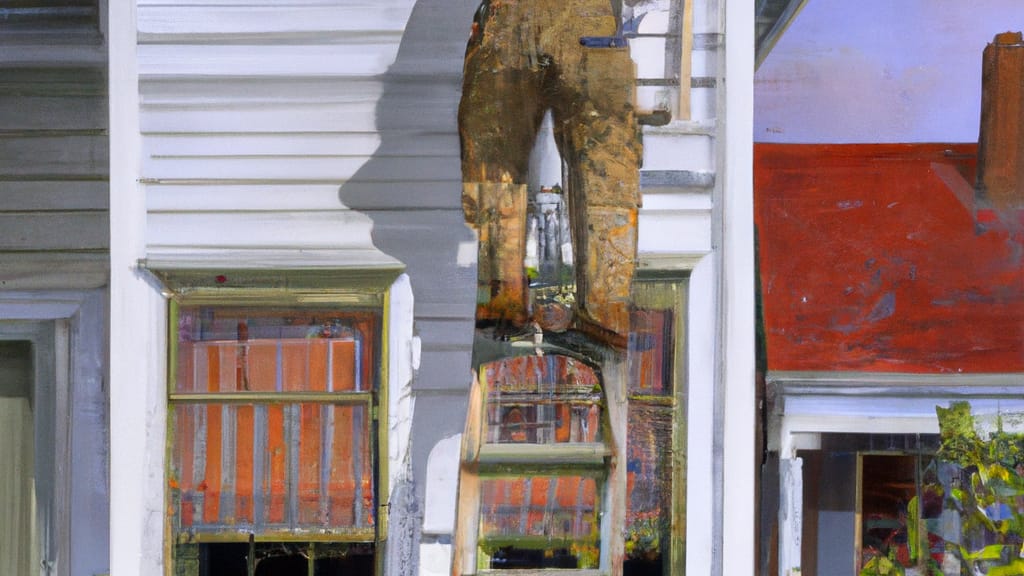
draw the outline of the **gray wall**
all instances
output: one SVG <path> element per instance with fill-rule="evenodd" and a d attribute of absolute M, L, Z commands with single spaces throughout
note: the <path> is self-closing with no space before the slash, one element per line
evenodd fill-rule
<path fill-rule="evenodd" d="M 106 290 L 109 266 L 108 179 L 109 146 L 106 53 L 102 17 L 105 1 L 65 6 L 50 2 L 21 2 L 0 9 L 0 165 L 0 338 L 11 338 L 19 324 L 2 322 L 7 320 L 44 319 L 50 343 L 45 361 L 36 362 L 38 402 L 48 402 L 50 415 L 40 446 L 50 446 L 50 453 L 37 460 L 37 475 L 55 478 L 69 500 L 57 514 L 71 547 L 62 551 L 59 575 L 88 576 L 109 571 L 108 401 L 103 376 L 106 351 Z M 67 365 L 56 366 L 53 341 L 54 321 L 71 329 L 63 343 L 71 349 Z M 67 369 L 67 387 L 55 389 L 55 370 Z M 53 415 L 54 403 L 63 402 L 68 413 Z M 55 438 L 55 430 L 67 429 L 66 435 Z M 53 486 L 43 494 L 53 501 Z M 55 445 L 66 450 L 63 454 L 52 450 Z"/>

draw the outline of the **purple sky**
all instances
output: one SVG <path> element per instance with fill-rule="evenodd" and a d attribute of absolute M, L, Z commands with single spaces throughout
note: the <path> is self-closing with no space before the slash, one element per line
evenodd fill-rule
<path fill-rule="evenodd" d="M 970 142 L 977 141 L 982 49 L 999 32 L 1024 30 L 1024 0 L 810 0 L 755 75 L 755 105 L 754 140 L 760 142 Z"/>

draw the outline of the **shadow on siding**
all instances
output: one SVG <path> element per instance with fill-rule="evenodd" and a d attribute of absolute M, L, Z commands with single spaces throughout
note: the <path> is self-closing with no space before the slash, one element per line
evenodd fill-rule
<path fill-rule="evenodd" d="M 458 267 L 457 256 L 460 244 L 475 241 L 472 232 L 465 226 L 461 206 L 461 176 L 456 114 L 461 88 L 462 60 L 477 0 L 419 0 L 413 9 L 394 64 L 379 80 L 383 82 L 383 92 L 376 109 L 376 121 L 381 143 L 372 157 L 338 192 L 341 203 L 372 218 L 374 246 L 405 264 L 415 296 L 415 331 L 423 338 L 421 364 L 412 386 L 416 397 L 412 431 L 412 483 L 392 487 L 391 532 L 387 555 L 390 574 L 414 573 L 422 518 L 428 454 L 437 442 L 463 431 L 469 385 L 475 294 L 476 266 Z"/>

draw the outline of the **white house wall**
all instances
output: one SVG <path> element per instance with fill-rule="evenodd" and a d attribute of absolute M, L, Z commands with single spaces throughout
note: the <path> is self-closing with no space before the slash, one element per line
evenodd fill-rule
<path fill-rule="evenodd" d="M 359 254 L 349 265 L 385 265 L 394 261 L 373 250 L 370 219 L 351 211 L 340 196 L 341 187 L 356 176 L 380 146 L 373 111 L 384 89 L 380 79 L 394 61 L 413 1 L 373 2 L 146 2 L 138 4 L 138 62 L 142 148 L 141 175 L 148 203 L 148 254 L 188 254 L 189 249 L 218 249 L 353 250 Z M 423 171 L 431 171 L 433 164 L 429 157 L 412 160 Z M 325 264 L 336 257 L 324 255 Z"/>
<path fill-rule="evenodd" d="M 471 262 L 458 266 L 458 253 L 474 240 L 461 215 L 461 177 L 455 116 L 465 38 L 474 8 L 469 2 L 420 2 L 414 12 L 412 1 L 368 2 L 337 1 L 255 2 L 139 2 L 138 10 L 141 178 L 147 206 L 146 256 L 202 266 L 211 262 L 287 267 L 305 265 L 363 268 L 404 264 L 412 285 L 412 299 L 392 291 L 392 335 L 405 338 L 391 343 L 392 447 L 390 512 L 389 573 L 405 573 L 414 565 L 427 457 L 435 441 L 462 430 L 470 361 L 475 272 Z M 419 368 L 412 392 L 400 390 Z"/>
<path fill-rule="evenodd" d="M 391 514 L 416 518 L 415 532 L 389 541 L 389 557 L 417 566 L 415 541 L 431 552 L 431 563 L 449 553 L 448 519 L 424 518 L 426 493 L 454 494 L 454 474 L 436 478 L 427 462 L 434 448 L 462 432 L 466 414 L 476 281 L 474 237 L 463 223 L 456 109 L 460 98 L 462 60 L 477 0 L 277 0 L 137 0 L 138 131 L 139 135 L 138 189 L 145 197 L 144 255 L 189 266 L 242 265 L 366 267 L 404 265 L 412 288 L 415 336 L 412 389 L 411 451 L 411 478 L 396 477 L 392 493 L 410 495 L 392 503 Z M 719 2 L 702 0 L 694 8 L 690 119 L 644 128 L 643 207 L 640 214 L 639 251 L 646 267 L 691 268 L 715 247 L 712 224 L 722 133 L 717 119 L 724 27 Z M 709 391 L 690 412 L 703 415 L 700 434 L 713 433 L 714 393 L 715 316 L 700 322 L 699 368 L 691 385 Z M 690 307 L 716 311 L 719 266 L 705 260 Z M 708 531 L 707 554 L 695 553 L 699 572 L 709 572 L 711 535 Z M 710 504 L 694 517 L 694 525 L 710 526 L 714 509 Z M 712 474 L 693 474 L 702 484 L 696 493 L 711 495 Z M 637 42 L 633 56 L 644 65 L 651 56 Z M 710 437 L 706 440 L 699 462 L 711 462 Z"/>

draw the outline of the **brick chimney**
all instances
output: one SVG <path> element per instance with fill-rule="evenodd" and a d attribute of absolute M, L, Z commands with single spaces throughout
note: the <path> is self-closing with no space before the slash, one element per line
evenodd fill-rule
<path fill-rule="evenodd" d="M 982 95 L 979 144 L 978 154 L 977 191 L 981 199 L 986 200 L 997 213 L 1006 216 L 1024 207 L 1024 43 L 1021 32 L 1007 32 L 996 35 L 994 41 L 985 48 L 983 54 Z"/>

